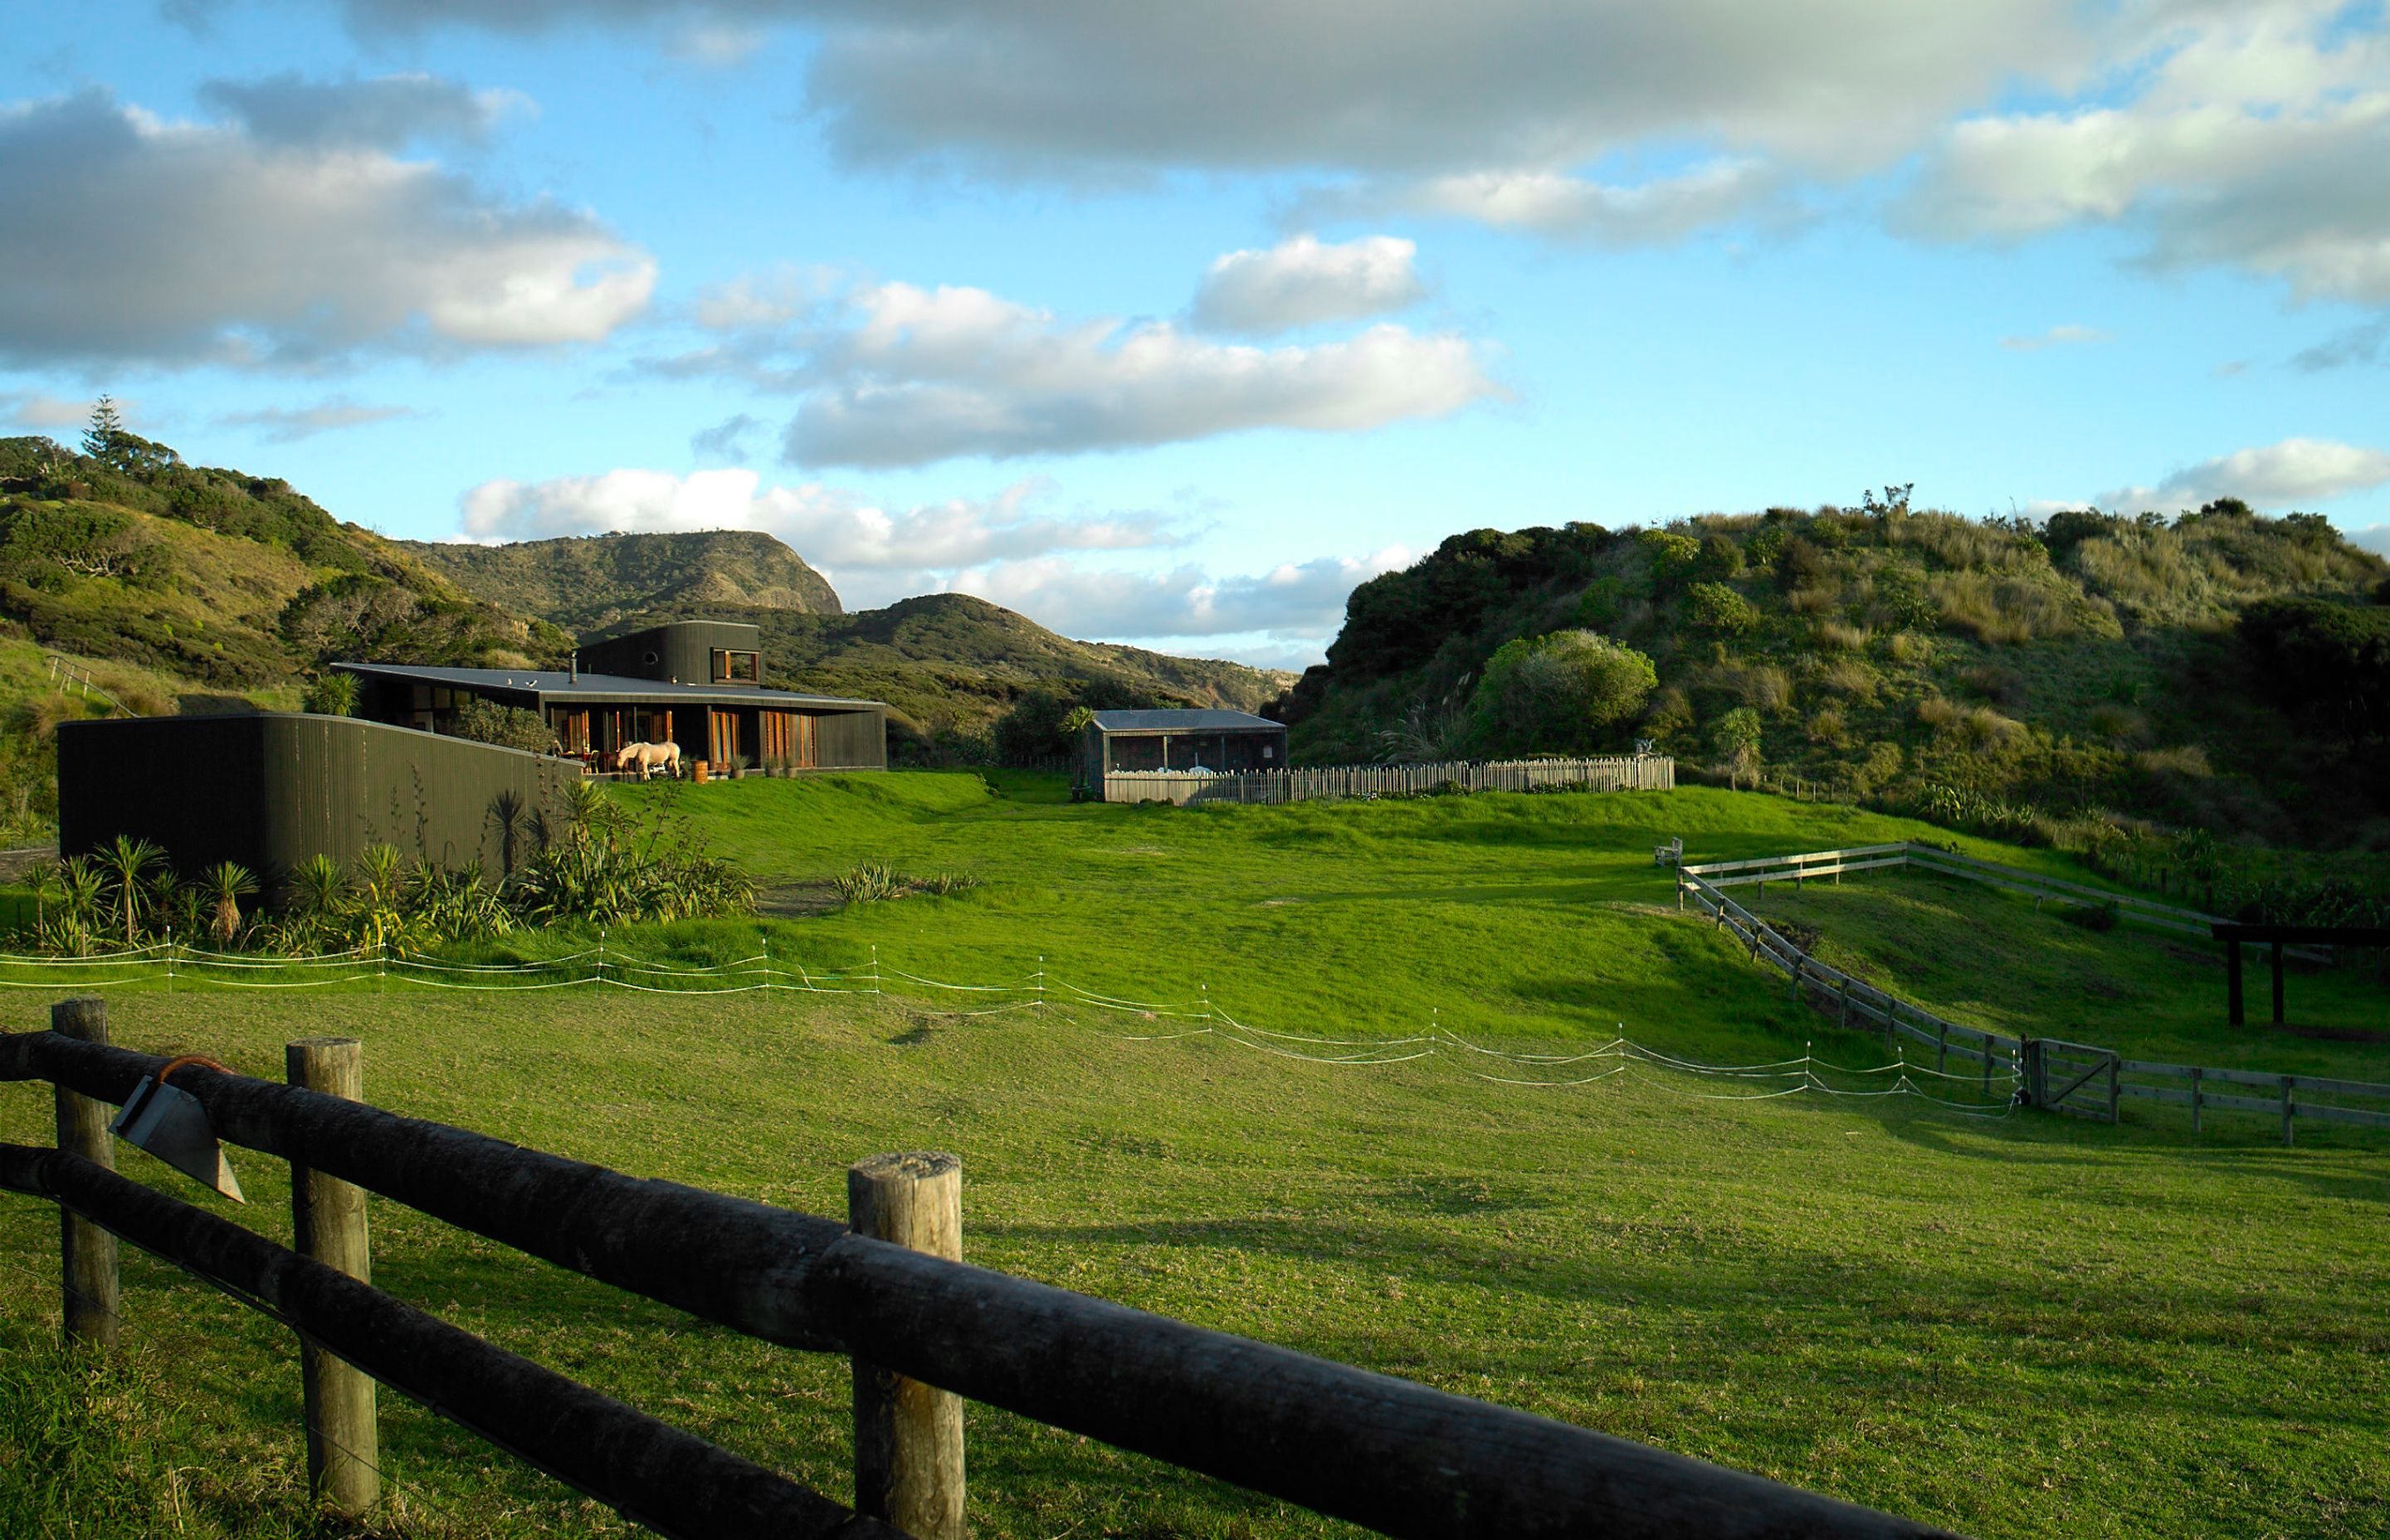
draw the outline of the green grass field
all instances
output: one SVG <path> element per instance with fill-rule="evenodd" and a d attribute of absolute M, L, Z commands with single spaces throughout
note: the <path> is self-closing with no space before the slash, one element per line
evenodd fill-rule
<path fill-rule="evenodd" d="M 149 1050 L 201 1049 L 265 1075 L 289 1038 L 340 1032 L 366 1040 L 369 1095 L 385 1105 L 631 1171 L 837 1213 L 845 1162 L 883 1149 L 952 1148 L 966 1160 L 966 1253 L 980 1263 L 1698 1455 L 1985 1535 L 2390 1534 L 2390 1253 L 2380 1228 L 2390 1176 L 2382 1138 L 2327 1127 L 2284 1150 L 2262 1119 L 2101 1127 L 2037 1116 L 1964 1119 L 1911 1101 L 1705 1100 L 1735 1084 L 1644 1069 L 1573 1089 L 1500 1085 L 1458 1073 L 1452 1055 L 1379 1067 L 1288 1062 L 1212 1036 L 1141 1043 L 1137 1020 L 1081 1011 L 959 1018 L 898 996 L 370 994 L 122 994 L 113 1005 L 117 1039 Z M 1579 1044 L 1614 1032 L 1699 1059 L 1771 1057 L 1807 1039 L 1849 1062 L 1868 1057 L 1704 927 L 1678 917 L 1650 845 L 1679 832 L 1697 859 L 1818 848 L 1919 833 L 1895 820 L 1730 793 L 1466 797 L 1394 804 L 1169 811 L 1064 805 L 1049 783 L 921 775 L 665 789 L 710 836 L 779 886 L 816 881 L 862 862 L 980 875 L 983 888 L 765 924 L 774 953 L 832 968 L 868 959 L 970 982 L 1048 969 L 1112 994 L 1204 984 L 1241 1019 L 1278 1030 L 1394 1034 L 1423 1019 L 1514 1044 Z M 55 1372 L 55 1215 L 35 1202 L 0 1198 L 0 1534 L 274 1536 L 305 1534 L 294 1352 L 284 1336 L 205 1288 L 130 1259 L 125 1365 L 84 1390 Z M 383 1203 L 376 1209 L 377 1280 L 426 1308 L 843 1496 L 845 1368 L 704 1328 Z M 983 1408 L 970 1412 L 973 1521 L 983 1536 L 1305 1535 L 1334 1526 Z M 384 1431 L 405 1535 L 611 1533 L 605 1516 L 421 1412 L 391 1405 Z M 744 955 L 759 927 L 716 923 L 609 942 L 690 959 Z M 260 1228 L 288 1237 L 287 1185 L 273 1161 L 236 1152 Z M 46 1088 L 0 1091 L 0 1137 L 47 1142 Z M 2162 1033 L 2183 996 L 2143 991 L 2106 1006 L 2120 1030 Z M 2168 970 L 2143 939 L 2069 930 L 2137 981 Z M 1884 905 L 1905 889 L 1852 884 L 1802 905 Z M 38 1026 L 47 994 L 10 991 L 10 1029 Z M 552 932 L 486 951 L 535 956 L 578 944 Z M 1985 856 L 2064 870 L 2056 856 L 1968 842 Z"/>

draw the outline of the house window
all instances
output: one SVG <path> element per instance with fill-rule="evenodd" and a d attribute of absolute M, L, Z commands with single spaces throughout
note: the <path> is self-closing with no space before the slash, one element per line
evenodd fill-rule
<path fill-rule="evenodd" d="M 756 684 L 760 682 L 760 653 L 752 650 L 713 649 L 713 677 L 715 682 Z"/>

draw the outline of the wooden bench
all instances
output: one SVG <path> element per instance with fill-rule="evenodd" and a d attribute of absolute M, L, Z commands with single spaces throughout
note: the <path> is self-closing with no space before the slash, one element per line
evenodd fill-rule
<path fill-rule="evenodd" d="M 1660 866 L 1680 866 L 1683 853 L 1684 842 L 1681 837 L 1677 837 L 1666 844 L 1654 847 L 1652 856 L 1654 864 Z"/>

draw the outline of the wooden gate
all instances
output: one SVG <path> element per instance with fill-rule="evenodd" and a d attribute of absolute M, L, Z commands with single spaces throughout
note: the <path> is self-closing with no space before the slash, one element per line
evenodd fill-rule
<path fill-rule="evenodd" d="M 2112 1123 L 2118 1118 L 2120 1057 L 2114 1050 L 2053 1039 L 2029 1038 L 2024 1042 L 2025 1085 L 2032 1106 Z"/>

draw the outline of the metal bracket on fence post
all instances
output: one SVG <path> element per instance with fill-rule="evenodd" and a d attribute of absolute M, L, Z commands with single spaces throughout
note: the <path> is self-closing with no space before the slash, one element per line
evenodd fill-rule
<path fill-rule="evenodd" d="M 350 1519 L 364 1515 L 380 1499 L 376 1381 L 361 1371 L 301 1337 L 301 1363 L 311 1495 Z M 366 1189 L 293 1161 L 291 1167 L 295 1251 L 362 1282 L 372 1281 Z M 286 1045 L 286 1078 L 290 1084 L 352 1101 L 362 1101 L 362 1045 L 353 1038 L 316 1038 Z"/>
<path fill-rule="evenodd" d="M 105 1350 L 113 1349 L 118 1336 L 120 1295 L 119 1244 L 114 1235 L 61 1206 L 60 1212 L 62 1315 L 65 1341 Z M 105 1105 L 58 1085 L 55 1090 L 58 1148 L 111 1172 L 115 1168 Z M 61 1036 L 103 1046 L 108 1045 L 107 1003 L 98 997 L 77 997 L 57 1003 L 51 1009 L 51 1030 Z"/>
<path fill-rule="evenodd" d="M 890 1523 L 919 1540 L 966 1540 L 963 1405 L 960 1397 L 856 1359 L 853 1360 L 856 1513 Z M 961 1162 L 950 1153 L 906 1153 L 873 1156 L 848 1168 L 850 1226 L 856 1233 L 954 1261 L 961 1260 L 960 1215 Z"/>

